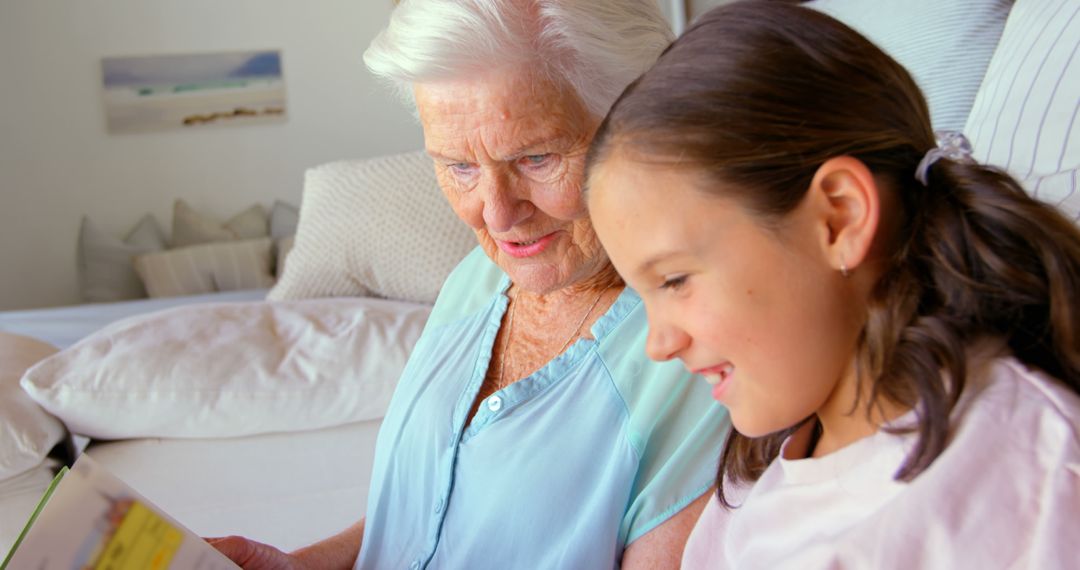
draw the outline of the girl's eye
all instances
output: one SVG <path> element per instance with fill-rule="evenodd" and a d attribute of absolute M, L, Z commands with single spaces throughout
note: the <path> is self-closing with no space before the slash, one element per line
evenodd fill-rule
<path fill-rule="evenodd" d="M 675 291 L 676 291 L 682 288 L 686 283 L 688 276 L 686 275 L 679 275 L 672 277 L 666 278 L 660 288 Z"/>

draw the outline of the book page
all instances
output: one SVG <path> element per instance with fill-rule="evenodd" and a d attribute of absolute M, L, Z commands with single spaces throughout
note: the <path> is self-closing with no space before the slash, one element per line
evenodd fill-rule
<path fill-rule="evenodd" d="M 233 570 L 238 567 L 196 535 L 178 523 L 95 462 L 84 453 L 55 488 L 15 551 L 9 562 L 9 568 L 31 568 L 39 570 L 166 570 Z"/>

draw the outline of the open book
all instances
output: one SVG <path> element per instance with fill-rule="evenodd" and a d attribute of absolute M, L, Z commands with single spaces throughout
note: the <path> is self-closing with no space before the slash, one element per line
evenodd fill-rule
<path fill-rule="evenodd" d="M 84 453 L 70 470 L 64 468 L 53 481 L 18 539 L 0 566 L 0 570 L 53 569 L 110 570 L 232 570 L 238 567 L 194 533 L 185 528 L 92 460 Z"/>

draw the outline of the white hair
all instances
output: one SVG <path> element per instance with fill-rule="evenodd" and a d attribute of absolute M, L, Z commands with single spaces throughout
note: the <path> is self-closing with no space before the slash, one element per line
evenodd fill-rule
<path fill-rule="evenodd" d="M 412 84 L 443 80 L 460 80 L 485 71 L 514 66 L 533 66 L 552 82 L 563 82 L 575 91 L 588 112 L 602 118 L 626 86 L 649 68 L 674 37 L 654 0 L 403 0 L 393 13 L 389 25 L 372 42 L 364 54 L 364 62 L 372 73 L 388 82 L 407 101 L 412 102 Z"/>

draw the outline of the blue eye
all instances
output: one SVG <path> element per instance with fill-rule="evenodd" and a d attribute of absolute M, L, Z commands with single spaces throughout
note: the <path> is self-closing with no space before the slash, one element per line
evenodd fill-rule
<path fill-rule="evenodd" d="M 468 174 L 472 170 L 473 166 L 468 163 L 460 162 L 458 163 L 454 163 L 447 165 L 451 170 L 458 174 Z"/>
<path fill-rule="evenodd" d="M 542 154 L 528 155 L 522 158 L 526 164 L 531 167 L 543 166 L 548 162 L 552 155 L 549 153 Z"/>

